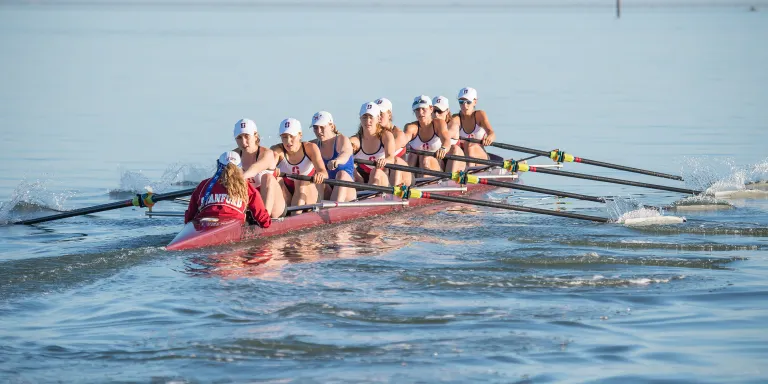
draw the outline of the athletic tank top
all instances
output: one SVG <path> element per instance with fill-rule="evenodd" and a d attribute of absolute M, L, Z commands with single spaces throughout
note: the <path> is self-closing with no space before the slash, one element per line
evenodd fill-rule
<path fill-rule="evenodd" d="M 468 138 L 483 139 L 486 135 L 486 131 L 483 127 L 479 126 L 476 122 L 476 110 L 472 115 L 473 121 L 475 121 L 475 126 L 471 132 L 466 132 L 461 123 L 461 115 L 458 113 L 460 126 L 459 133 L 461 138 Z"/>
<path fill-rule="evenodd" d="M 407 144 L 413 149 L 434 152 L 438 150 L 442 145 L 441 139 L 437 135 L 434 128 L 434 121 L 432 121 L 433 136 L 428 140 L 424 141 L 420 138 L 418 130 L 416 136 Z M 420 128 L 418 121 L 416 125 Z"/>
<path fill-rule="evenodd" d="M 342 164 L 337 164 L 337 168 L 334 170 L 327 169 L 328 174 L 330 179 L 335 179 L 336 175 L 339 171 L 346 171 L 350 177 L 354 178 L 354 157 L 349 157 L 346 163 Z M 338 158 L 339 154 L 337 150 L 337 146 L 338 136 L 336 136 L 333 145 L 333 154 L 331 158 L 327 159 L 323 157 L 325 163 Z M 321 158 L 322 156 L 322 149 L 321 151 Z"/>
<path fill-rule="evenodd" d="M 299 163 L 295 164 L 290 163 L 287 158 L 287 152 L 282 144 L 281 145 L 284 154 L 278 163 L 277 166 L 281 173 L 296 174 L 301 175 L 310 176 L 314 175 L 315 171 L 314 165 L 306 153 L 305 147 L 305 143 L 302 143 L 302 147 L 303 157 Z"/>
<path fill-rule="evenodd" d="M 385 149 L 383 144 L 379 138 L 380 145 L 377 151 L 371 154 L 367 153 L 363 150 L 363 145 L 362 132 L 358 135 L 360 142 L 360 146 L 357 152 L 354 153 L 354 158 L 359 159 L 363 159 L 373 161 L 377 161 L 377 160 L 385 157 Z M 373 167 L 365 164 L 357 164 L 363 171 L 370 173 L 372 171 Z"/>
<path fill-rule="evenodd" d="M 262 170 L 255 176 L 247 180 L 251 185 L 258 189 L 261 183 L 261 177 L 265 174 L 270 174 L 274 172 L 271 170 Z M 259 158 L 261 145 L 259 146 L 255 157 L 257 162 Z M 235 152 L 242 156 L 243 151 L 238 148 Z M 245 172 L 246 168 L 240 168 Z"/>

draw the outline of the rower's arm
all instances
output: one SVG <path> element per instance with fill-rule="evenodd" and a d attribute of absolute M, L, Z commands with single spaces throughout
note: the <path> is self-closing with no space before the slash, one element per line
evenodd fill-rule
<path fill-rule="evenodd" d="M 323 160 L 321 154 L 319 147 L 313 143 L 306 143 L 305 147 L 308 156 L 312 162 L 315 168 L 316 173 L 320 173 L 324 174 L 327 179 L 328 174 Z"/>
<path fill-rule="evenodd" d="M 268 169 L 274 169 L 276 163 L 275 159 L 275 155 L 272 150 L 271 150 L 262 146 L 261 151 L 263 152 L 258 160 L 249 166 L 247 170 L 244 171 L 244 178 L 248 179 L 257 176 L 261 172 Z"/>
<path fill-rule="evenodd" d="M 350 138 L 349 137 L 350 145 L 351 143 L 353 153 L 355 153 L 358 151 L 359 151 L 361 145 L 359 140 L 358 136 L 354 136 Z"/>
<path fill-rule="evenodd" d="M 405 141 L 404 145 L 406 145 L 412 140 L 413 140 L 416 135 L 418 135 L 418 126 L 413 123 L 409 123 L 404 126 L 403 131 L 403 137 Z"/>
<path fill-rule="evenodd" d="M 407 144 L 409 140 L 407 138 L 405 133 L 401 130 L 395 126 L 393 126 L 392 133 L 394 137 L 396 150 L 403 147 Z"/>
<path fill-rule="evenodd" d="M 353 154 L 353 147 L 349 138 L 345 136 L 341 135 L 339 137 L 339 143 L 342 148 L 336 148 L 339 154 L 336 160 L 336 164 L 345 164 Z"/>
<path fill-rule="evenodd" d="M 486 146 L 495 141 L 495 133 L 490 123 L 486 113 L 481 110 L 476 111 L 477 121 L 479 125 L 485 129 L 487 133 L 483 143 Z"/>
<path fill-rule="evenodd" d="M 189 202 L 187 210 L 185 211 L 184 220 L 185 224 L 189 222 L 194 219 L 199 209 L 198 203 L 200 198 L 201 186 L 204 182 L 201 182 L 197 187 L 191 196 Z"/>
<path fill-rule="evenodd" d="M 271 223 L 271 217 L 265 207 L 260 194 L 249 182 L 248 187 L 248 197 L 249 195 L 248 209 L 251 213 L 253 218 L 260 227 L 265 228 L 270 227 Z"/>
<path fill-rule="evenodd" d="M 394 157 L 397 150 L 394 137 L 391 132 L 387 131 L 383 131 L 381 137 L 382 143 L 384 147 L 385 156 L 384 160 L 389 164 L 394 163 Z"/>
<path fill-rule="evenodd" d="M 448 148 L 450 145 L 450 139 L 451 137 L 450 132 L 446 123 L 444 120 L 435 120 L 435 130 L 437 135 L 441 140 L 443 148 Z"/>

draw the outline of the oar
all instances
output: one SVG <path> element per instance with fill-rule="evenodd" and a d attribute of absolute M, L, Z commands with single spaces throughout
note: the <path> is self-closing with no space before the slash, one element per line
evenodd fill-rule
<path fill-rule="evenodd" d="M 603 198 L 568 192 L 548 189 L 506 182 L 490 179 L 478 178 L 471 175 L 467 175 L 466 182 L 472 184 L 483 184 L 505 188 L 522 190 L 532 192 L 563 197 L 570 197 L 574 199 L 605 203 L 606 199 Z M 390 169 L 412 173 L 418 173 L 432 176 L 449 178 L 458 182 L 460 177 L 459 173 L 453 173 L 430 170 L 421 168 L 411 167 L 394 164 L 387 164 L 386 167 Z M 363 159 L 354 159 L 357 163 L 375 166 L 375 162 Z M 428 152 L 408 149 L 408 151 L 414 153 L 424 155 L 434 155 L 434 152 Z M 487 164 L 491 166 L 497 164 Z"/>
<path fill-rule="evenodd" d="M 192 188 L 164 194 L 154 194 L 150 193 L 142 194 L 138 194 L 133 198 L 128 200 L 78 209 L 55 215 L 32 219 L 14 222 L 13 224 L 21 224 L 25 225 L 34 224 L 71 217 L 89 214 L 126 207 L 134 206 L 145 207 L 151 207 L 154 203 L 165 200 L 169 200 L 190 195 L 194 192 L 195 188 Z"/>
<path fill-rule="evenodd" d="M 514 160 L 507 160 L 503 161 L 497 160 L 489 160 L 463 156 L 452 155 L 446 154 L 445 159 L 503 167 L 508 170 L 514 172 L 534 172 L 551 174 L 561 176 L 613 183 L 674 192 L 696 195 L 703 193 L 703 191 L 660 185 L 625 180 L 564 171 L 541 168 L 520 163 Z M 408 149 L 408 152 L 424 156 L 434 156 L 435 152 L 429 152 L 418 150 Z"/>
<path fill-rule="evenodd" d="M 606 223 L 611 221 L 607 218 L 564 212 L 554 211 L 487 201 L 435 194 L 424 192 L 414 188 L 409 188 L 404 186 L 392 187 L 388 187 L 331 179 L 326 179 L 323 183 L 334 186 L 347 187 L 357 189 L 372 190 L 392 194 L 399 197 L 407 199 L 412 198 L 424 198 L 455 203 L 473 205 L 502 209 L 571 218 Z M 314 179 L 310 176 L 280 173 L 282 177 L 287 177 L 298 180 L 309 181 Z"/>
<path fill-rule="evenodd" d="M 676 180 L 684 180 L 679 176 L 625 166 L 603 162 L 588 159 L 574 156 L 558 150 L 549 151 L 545 151 L 518 146 L 502 143 L 494 142 L 489 145 L 499 148 L 520 152 L 534 154 L 548 157 L 557 162 L 574 162 L 593 165 L 608 168 L 643 174 Z M 473 143 L 482 143 L 482 140 L 471 138 L 460 138 L 462 140 Z"/>

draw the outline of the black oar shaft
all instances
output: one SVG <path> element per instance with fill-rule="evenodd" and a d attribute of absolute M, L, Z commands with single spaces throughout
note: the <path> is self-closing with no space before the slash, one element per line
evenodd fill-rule
<path fill-rule="evenodd" d="M 488 207 L 532 213 L 571 218 L 598 222 L 605 223 L 610 222 L 610 219 L 601 217 L 578 214 L 566 212 L 548 210 L 508 204 L 481 200 L 469 199 L 457 197 L 441 195 L 430 194 L 427 194 L 427 198 L 444 201 L 458 203 L 469 204 Z"/>
<path fill-rule="evenodd" d="M 677 180 L 683 180 L 683 178 L 679 176 L 653 171 L 603 162 L 579 157 L 575 157 L 574 162 L 614 169 L 636 173 Z M 490 145 L 498 148 L 550 157 L 550 151 L 545 151 L 513 145 L 503 143 L 493 142 Z M 471 138 L 460 138 L 463 140 L 473 143 L 482 143 L 482 140 Z"/>
<path fill-rule="evenodd" d="M 66 218 L 94 213 L 126 207 L 133 206 L 133 199 L 119 202 L 104 204 L 65 212 L 60 214 L 33 219 L 17 221 L 14 224 L 28 225 L 33 224 Z M 152 195 L 152 201 L 157 202 L 190 195 L 194 192 L 195 188 L 188 189 L 164 194 Z"/>
<path fill-rule="evenodd" d="M 669 186 L 660 185 L 638 182 L 627 180 L 604 177 L 578 173 L 574 172 L 548 169 L 535 167 L 530 167 L 529 171 L 533 172 L 549 174 L 567 177 L 591 180 L 639 187 L 676 192 L 687 194 L 700 194 L 703 192 L 699 190 L 694 190 Z"/>
<path fill-rule="evenodd" d="M 564 212 L 547 210 L 481 200 L 435 194 L 427 192 L 422 192 L 422 198 L 464 204 L 480 206 L 524 212 L 579 219 L 604 223 L 610 222 L 610 219 L 600 217 Z M 361 189 L 366 189 L 375 190 L 388 193 L 394 193 L 394 187 L 386 187 L 332 179 L 326 179 L 324 183 L 331 185 Z M 282 174 L 283 177 L 289 177 L 297 180 L 312 181 L 313 177 L 309 176 L 289 174 Z"/>
<path fill-rule="evenodd" d="M 659 185 L 632 181 L 585 174 L 567 171 L 553 170 L 531 166 L 529 172 L 545 173 L 554 175 L 591 180 L 619 184 L 641 187 L 645 188 L 669 191 L 688 194 L 701 194 L 703 191 Z M 445 158 L 451 160 L 479 163 L 488 165 L 503 166 L 503 161 L 479 159 L 469 157 L 446 154 Z M 409 149 L 408 151 L 415 154 L 430 156 L 434 156 L 435 152 L 429 152 L 418 150 L 413 150 Z"/>
<path fill-rule="evenodd" d="M 576 199 L 604 203 L 605 199 L 597 197 L 574 193 L 530 186 L 488 179 L 481 179 L 481 183 L 483 184 L 505 188 L 514 189 L 562 197 L 568 197 Z M 439 177 L 452 177 L 451 173 L 424 169 L 423 168 L 409 167 L 396 164 L 387 164 L 386 167 L 395 170 L 424 174 Z M 409 152 L 426 156 L 434 156 L 434 152 L 429 152 L 409 149 Z M 355 162 L 362 164 L 375 165 L 375 162 L 363 159 L 355 159 Z M 484 160 L 490 165 L 500 165 L 499 163 L 491 160 Z M 447 159 L 464 158 L 460 156 L 445 155 Z"/>

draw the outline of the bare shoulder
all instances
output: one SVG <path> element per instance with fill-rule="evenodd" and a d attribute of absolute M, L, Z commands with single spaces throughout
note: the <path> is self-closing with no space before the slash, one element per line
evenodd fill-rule
<path fill-rule="evenodd" d="M 487 119 L 487 115 L 485 111 L 483 110 L 476 110 L 476 117 L 478 118 Z"/>

